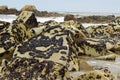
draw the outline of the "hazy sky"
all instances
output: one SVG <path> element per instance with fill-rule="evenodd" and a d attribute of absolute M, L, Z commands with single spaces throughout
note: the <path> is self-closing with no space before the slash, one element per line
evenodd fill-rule
<path fill-rule="evenodd" d="M 0 5 L 6 5 L 10 8 L 12 7 L 16 7 L 19 11 L 24 5 L 29 4 L 35 5 L 38 10 L 40 10 L 45 11 L 43 10 L 52 11 L 60 11 L 75 12 L 111 12 L 120 13 L 120 0 L 0 0 Z"/>

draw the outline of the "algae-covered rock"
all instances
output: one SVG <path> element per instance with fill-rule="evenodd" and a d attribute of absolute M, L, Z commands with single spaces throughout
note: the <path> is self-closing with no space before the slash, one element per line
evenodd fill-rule
<path fill-rule="evenodd" d="M 75 80 L 113 80 L 114 78 L 113 74 L 108 70 L 106 69 L 102 70 L 97 70 L 89 71 L 81 75 L 74 79 Z"/>
<path fill-rule="evenodd" d="M 23 11 L 23 13 L 22 11 L 16 20 L 18 22 L 23 22 L 27 27 L 28 28 L 30 29 L 31 28 L 39 26 L 38 25 L 36 17 L 35 19 L 35 14 L 33 12 L 29 11 Z"/>
<path fill-rule="evenodd" d="M 12 56 L 13 52 L 15 49 L 16 45 L 22 42 L 28 38 L 30 37 L 30 33 L 27 31 L 26 26 L 22 23 L 14 23 L 12 24 L 8 25 L 10 26 L 6 26 L 3 30 L 2 28 L 2 32 L 0 32 L 0 63 L 2 59 L 6 58 L 10 58 Z"/>
<path fill-rule="evenodd" d="M 68 28 L 64 28 L 61 26 L 50 26 L 46 28 L 46 30 L 41 33 L 40 34 L 33 37 L 25 41 L 17 46 L 12 59 L 5 65 L 7 66 L 3 66 L 3 68 L 1 71 L 1 77 L 2 75 L 4 80 L 6 76 L 7 77 L 13 79 L 18 79 L 21 77 L 22 78 L 27 79 L 27 73 L 30 73 L 31 79 L 37 76 L 39 76 L 35 78 L 38 79 L 46 79 L 44 80 L 49 79 L 47 80 L 54 79 L 59 79 L 60 76 L 61 79 L 68 76 L 66 72 L 73 71 L 78 71 L 79 69 L 79 62 L 77 52 L 78 54 L 79 49 L 78 49 L 76 44 L 74 41 L 74 33 Z M 33 64 L 30 65 L 31 61 L 31 59 L 39 62 L 42 65 L 38 65 L 42 67 L 40 68 L 39 68 L 41 73 L 36 72 L 35 68 L 36 68 L 38 72 L 37 66 L 32 66 Z M 20 61 L 25 59 L 23 58 L 27 59 L 27 63 L 26 61 L 22 61 L 22 62 Z M 19 78 L 16 78 L 16 75 L 18 72 Z M 30 72 L 31 70 L 28 70 L 29 68 L 32 69 L 32 72 Z M 12 69 L 12 71 L 10 70 L 9 69 L 10 66 Z M 22 74 L 22 75 L 19 73 L 25 73 L 25 75 Z M 17 57 L 21 59 L 16 60 Z M 42 64 L 44 61 L 46 65 Z M 26 67 L 27 65 L 28 63 L 29 67 L 27 67 Z M 22 65 L 18 67 L 16 65 Z M 32 76 L 33 72 L 35 75 Z M 23 68 L 26 69 L 24 71 Z M 51 64 L 47 63 L 50 62 Z M 36 62 L 35 62 L 36 64 L 38 63 Z M 51 65 L 50 66 L 50 67 L 47 66 Z M 14 73 L 16 73 L 15 74 L 11 74 Z M 71 76 L 67 77 L 70 78 L 70 77 Z M 49 76 L 46 75 L 48 74 Z M 52 64 L 53 62 L 53 66 Z M 58 75 L 59 77 L 57 77 Z M 9 76 L 11 77 L 8 77 Z"/>
<path fill-rule="evenodd" d="M 104 40 L 91 38 L 84 38 L 86 39 L 81 39 L 78 44 L 79 47 L 83 49 L 84 52 L 83 53 L 79 53 L 79 55 L 93 56 L 97 56 L 106 55 L 107 53 L 106 45 L 105 44 Z"/>
<path fill-rule="evenodd" d="M 51 21 L 47 21 L 43 23 L 39 22 L 38 25 L 38 27 L 31 28 L 30 31 L 33 36 L 37 35 L 44 31 L 45 31 L 46 28 L 50 26 L 60 25 L 59 24 L 59 23 L 53 20 L 49 20 Z"/>
<path fill-rule="evenodd" d="M 12 80 L 10 79 L 15 80 L 35 80 L 33 79 L 38 80 L 57 80 L 55 79 L 63 80 L 67 80 L 68 77 L 69 79 L 69 73 L 67 69 L 64 65 L 57 63 L 56 63 L 52 61 L 44 61 L 40 62 L 39 60 L 33 59 L 24 58 L 14 57 L 16 58 L 11 58 L 13 59 L 9 61 L 6 65 L 6 67 L 2 67 L 2 71 L 0 73 L 1 76 L 0 77 L 1 80 Z"/>
<path fill-rule="evenodd" d="M 115 60 L 116 58 L 116 54 L 108 54 L 110 55 L 100 56 L 95 58 L 95 59 L 100 60 Z"/>
<path fill-rule="evenodd" d="M 17 45 L 27 39 L 31 37 L 31 34 L 29 30 L 31 28 L 27 26 L 28 22 L 29 21 L 34 17 L 34 19 L 36 19 L 35 16 L 33 16 L 31 18 L 32 12 L 31 15 L 29 15 L 29 18 L 25 18 L 23 19 L 24 15 L 25 17 L 24 13 L 22 13 L 23 15 L 20 15 L 17 20 L 17 21 L 12 22 L 14 23 L 8 24 L 10 23 L 1 22 L 0 29 L 1 33 L 0 31 L 0 64 L 2 60 L 2 59 L 6 59 L 7 57 L 7 59 L 11 58 L 12 55 L 15 49 L 16 45 Z M 20 21 L 22 19 L 26 22 L 22 22 Z M 29 14 L 29 12 L 27 13 Z"/>

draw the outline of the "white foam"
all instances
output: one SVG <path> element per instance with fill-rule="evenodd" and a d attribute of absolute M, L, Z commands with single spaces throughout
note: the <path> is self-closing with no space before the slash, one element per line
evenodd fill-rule
<path fill-rule="evenodd" d="M 11 22 L 17 18 L 17 16 L 15 15 L 0 15 L 0 21 L 2 21 Z"/>
<path fill-rule="evenodd" d="M 105 25 L 109 25 L 107 24 L 100 24 L 88 23 L 83 23 L 82 25 L 86 28 L 87 27 L 92 26 L 96 26 Z"/>
<path fill-rule="evenodd" d="M 63 22 L 64 21 L 64 17 L 37 17 L 37 21 L 39 22 L 43 22 L 51 20 L 53 20 L 57 22 Z"/>

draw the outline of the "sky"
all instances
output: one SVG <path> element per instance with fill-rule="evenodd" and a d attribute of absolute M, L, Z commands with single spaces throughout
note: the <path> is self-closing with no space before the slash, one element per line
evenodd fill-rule
<path fill-rule="evenodd" d="M 38 10 L 43 11 L 57 11 L 61 12 L 59 11 L 63 12 L 61 11 L 66 12 L 109 12 L 120 13 L 120 0 L 0 0 L 0 6 L 2 5 L 6 5 L 10 8 L 17 8 L 19 10 L 25 5 L 35 5 Z"/>

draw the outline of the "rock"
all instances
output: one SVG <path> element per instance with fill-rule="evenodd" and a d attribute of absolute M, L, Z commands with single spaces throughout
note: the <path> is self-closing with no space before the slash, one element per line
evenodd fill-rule
<path fill-rule="evenodd" d="M 80 56 L 86 55 L 84 56 L 101 56 L 99 55 L 104 53 L 99 53 L 100 50 L 100 52 L 104 52 L 105 51 L 104 48 L 105 50 L 105 45 L 103 44 L 101 45 L 99 42 L 99 40 L 93 39 L 89 39 L 85 38 L 85 39 L 80 40 L 78 44 L 79 47 L 83 49 L 84 52 L 82 53 L 77 54 Z M 100 47 L 98 46 L 100 45 L 103 46 L 98 49 L 99 51 L 95 51 L 98 50 L 96 48 Z M 104 51 L 102 51 L 102 50 L 103 50 Z"/>
<path fill-rule="evenodd" d="M 27 5 L 23 7 L 20 11 L 15 8 L 9 8 L 8 10 L 8 7 L 3 5 L 4 6 L 0 6 L 0 14 L 13 14 L 18 15 L 23 11 L 30 11 L 34 12 L 36 16 L 43 17 L 61 17 L 62 16 L 63 18 L 64 14 L 62 14 L 55 12 L 54 12 L 40 11 L 36 9 L 37 8 L 33 5 Z"/>
<path fill-rule="evenodd" d="M 109 55 L 97 57 L 94 59 L 101 60 L 115 60 L 116 58 L 116 54 L 109 54 Z"/>
<path fill-rule="evenodd" d="M 64 64 L 64 65 L 68 64 L 70 68 L 70 70 L 74 68 L 74 70 L 78 70 L 78 65 L 77 56 L 76 52 L 77 54 L 76 47 L 77 49 L 75 42 L 73 42 L 74 40 L 74 32 L 73 34 L 72 30 L 65 28 L 67 29 L 62 28 L 62 26 L 58 26 L 58 25 L 56 26 L 50 26 L 44 31 L 40 34 L 31 38 L 30 40 L 24 42 L 24 43 L 19 45 L 16 49 L 14 53 L 14 57 L 17 56 L 21 57 L 32 58 L 34 56 L 35 60 L 36 59 L 42 60 L 41 59 L 45 60 L 49 60 L 60 63 L 60 64 Z M 68 57 L 70 58 L 66 58 L 70 55 L 68 55 L 68 52 L 70 52 L 69 54 L 74 55 L 70 57 L 73 57 L 74 56 L 73 60 L 69 61 L 71 62 L 65 61 L 70 59 L 72 58 Z M 63 57 L 60 56 L 65 53 L 65 55 L 63 55 Z M 58 56 L 56 59 L 55 56 Z M 29 47 L 26 46 L 30 45 L 29 46 Z M 34 47 L 31 47 L 32 46 Z M 28 56 L 25 56 L 26 55 Z M 73 65 L 74 64 L 76 65 Z"/>
<path fill-rule="evenodd" d="M 120 79 L 120 73 L 118 73 L 117 78 Z"/>
<path fill-rule="evenodd" d="M 108 50 L 112 50 L 110 49 L 114 48 L 115 44 L 108 42 L 104 43 L 106 44 L 106 49 Z"/>
<path fill-rule="evenodd" d="M 64 17 L 64 21 L 75 20 L 76 20 L 75 16 L 73 15 L 67 15 Z"/>
<path fill-rule="evenodd" d="M 13 13 L 16 14 L 18 12 L 16 8 L 9 8 L 9 13 Z"/>
<path fill-rule="evenodd" d="M 48 20 L 50 21 L 46 21 L 45 20 L 44 25 L 49 26 L 54 26 L 59 24 L 59 23 L 53 20 Z"/>
<path fill-rule="evenodd" d="M 115 16 L 114 15 L 102 16 L 94 15 L 92 16 L 85 16 L 78 18 L 77 19 L 78 22 L 85 23 L 108 23 L 113 22 L 111 21 L 115 19 Z"/>
<path fill-rule="evenodd" d="M 6 68 L 2 67 L 2 71 L 0 73 L 1 77 L 0 75 L 0 80 L 12 80 L 10 79 L 15 80 L 13 79 L 17 80 L 15 79 L 20 80 L 34 80 L 32 79 L 39 80 L 58 80 L 56 79 L 63 80 L 67 80 L 68 77 L 69 79 L 69 73 L 67 69 L 64 65 L 50 61 L 45 61 L 39 62 L 39 60 L 34 59 L 22 58 L 18 58 L 14 57 L 16 58 L 12 58 L 12 60 L 6 64 L 5 63 L 6 67 L 4 67 Z M 12 70 L 12 74 L 11 72 Z"/>
<path fill-rule="evenodd" d="M 113 48 L 115 50 L 120 51 L 120 41 L 118 41 Z"/>
<path fill-rule="evenodd" d="M 17 9 L 15 8 L 9 8 L 9 10 L 17 11 Z"/>
<path fill-rule="evenodd" d="M 33 36 L 37 35 L 41 33 L 46 29 L 46 25 L 45 25 L 42 23 L 38 23 L 38 26 L 40 27 L 35 27 L 30 29 L 30 31 L 32 35 Z"/>
<path fill-rule="evenodd" d="M 11 24 L 8 22 L 0 21 L 0 32 L 4 31 L 2 30 L 6 28 L 5 27 L 9 26 Z"/>
<path fill-rule="evenodd" d="M 114 33 L 115 32 L 114 27 L 110 26 L 100 25 L 102 26 L 91 26 L 86 28 L 86 30 L 89 34 L 89 37 L 95 37 L 100 38 L 105 37 L 103 36 L 110 38 L 108 37 L 112 37 L 112 33 Z"/>
<path fill-rule="evenodd" d="M 86 56 L 90 56 L 94 57 L 106 55 L 111 53 L 109 51 L 107 48 L 106 43 L 111 43 L 111 45 L 113 41 L 109 40 L 110 39 L 106 39 L 92 38 L 84 38 L 80 40 L 77 45 L 81 48 L 83 49 L 81 50 L 85 51 L 83 53 L 79 53 L 79 56 L 85 55 Z M 113 45 L 114 45 L 114 44 L 113 43 Z"/>
<path fill-rule="evenodd" d="M 60 23 L 61 26 L 63 26 L 63 27 L 69 27 L 69 28 L 72 28 L 73 30 L 76 30 L 76 33 L 78 32 L 78 34 L 76 34 L 76 40 L 77 38 L 86 38 L 88 36 L 88 34 L 86 30 L 80 23 L 78 23 L 77 21 L 70 20 L 70 21 L 65 21 Z M 80 32 L 80 35 L 79 35 Z M 78 35 L 79 35 L 79 36 Z M 79 40 L 80 40 L 80 39 Z"/>
<path fill-rule="evenodd" d="M 5 11 L 9 10 L 8 9 L 8 7 L 6 6 L 0 6 L 0 10 Z"/>
<path fill-rule="evenodd" d="M 51 80 L 51 79 L 55 80 L 56 78 L 62 80 L 67 80 L 62 78 L 69 76 L 70 79 L 70 76 L 65 74 L 67 74 L 67 72 L 74 71 L 78 71 L 79 69 L 79 62 L 77 52 L 78 54 L 79 50 L 75 42 L 74 41 L 75 38 L 74 37 L 75 34 L 73 30 L 72 31 L 69 27 L 65 27 L 58 25 L 54 26 L 52 26 L 46 27 L 45 31 L 25 41 L 17 46 L 12 59 L 5 65 L 7 66 L 3 66 L 1 72 L 2 79 L 23 79 L 28 79 L 28 77 L 29 76 L 30 76 L 29 78 L 32 79 L 36 78 L 37 79 Z M 40 70 L 40 71 L 38 70 L 39 68 Z M 23 72 L 24 74 L 24 75 L 22 74 Z M 11 70 L 12 68 L 12 72 Z M 17 69 L 17 73 L 16 71 Z"/>
<path fill-rule="evenodd" d="M 112 47 L 114 48 L 109 49 L 112 51 L 117 54 L 120 54 L 120 43 L 119 39 L 115 39 L 117 40 L 116 44 Z"/>
<path fill-rule="evenodd" d="M 38 25 L 39 26 L 31 29 L 30 30 L 31 34 L 33 34 L 33 36 L 36 35 L 40 34 L 41 32 L 45 31 L 45 29 L 49 26 L 54 26 L 60 24 L 58 22 L 51 20 L 49 21 L 47 21 L 43 23 L 39 22 Z"/>
<path fill-rule="evenodd" d="M 33 5 L 26 5 L 20 10 L 23 11 L 36 11 L 37 10 L 35 6 Z"/>
<path fill-rule="evenodd" d="M 115 31 L 116 30 L 120 30 L 120 17 L 119 16 L 117 17 L 112 21 L 110 25 L 113 26 L 114 26 Z"/>
<path fill-rule="evenodd" d="M 0 46 L 0 64 L 2 60 L 3 59 L 7 59 L 11 58 L 17 44 L 21 43 L 22 42 L 31 36 L 32 35 L 28 32 L 30 31 L 27 31 L 26 26 L 22 23 L 11 23 L 11 24 L 2 28 L 0 34 L 0 43 L 1 41 Z"/>
<path fill-rule="evenodd" d="M 102 70 L 97 70 L 89 71 L 81 75 L 74 79 L 75 80 L 113 80 L 114 78 L 113 74 L 108 70 L 106 69 Z"/>
<path fill-rule="evenodd" d="M 58 12 L 53 12 L 41 11 L 34 11 L 36 16 L 43 17 L 63 17 L 64 15 L 65 14 L 56 13 Z"/>
<path fill-rule="evenodd" d="M 20 12 L 19 11 L 18 12 L 16 8 L 9 8 L 9 10 L 7 6 L 0 6 L 0 14 L 8 14 L 6 15 L 11 14 L 16 15 Z"/>
<path fill-rule="evenodd" d="M 20 43 L 29 38 L 32 36 L 29 30 L 30 30 L 31 27 L 34 27 L 34 25 L 37 25 L 37 22 L 35 17 L 33 13 L 31 12 L 26 12 L 26 11 L 22 13 L 18 16 L 17 20 L 10 24 L 6 22 L 0 22 L 1 26 L 0 24 L 0 64 L 2 60 L 3 59 L 7 59 L 11 58 L 16 46 Z"/>
<path fill-rule="evenodd" d="M 38 25 L 37 20 L 33 12 L 29 11 L 23 11 L 23 13 L 22 11 L 16 20 L 18 22 L 23 22 L 27 27 L 28 28 L 30 29 L 31 28 L 39 26 Z"/>
<path fill-rule="evenodd" d="M 80 71 L 89 71 L 93 70 L 93 68 L 89 63 L 88 65 L 87 61 L 83 60 L 80 60 Z"/>
<path fill-rule="evenodd" d="M 81 24 L 76 21 L 72 20 L 68 20 L 70 21 L 65 21 L 60 23 L 60 25 L 68 27 L 74 27 L 80 30 L 85 29 Z"/>

